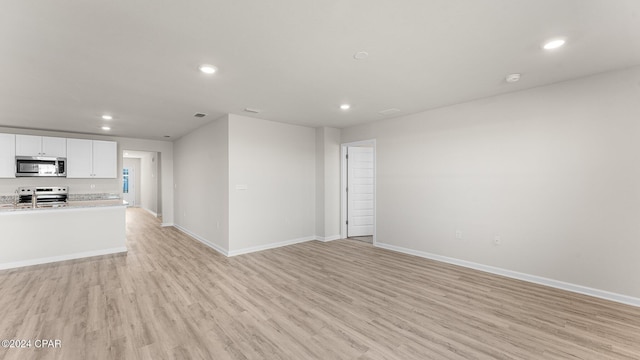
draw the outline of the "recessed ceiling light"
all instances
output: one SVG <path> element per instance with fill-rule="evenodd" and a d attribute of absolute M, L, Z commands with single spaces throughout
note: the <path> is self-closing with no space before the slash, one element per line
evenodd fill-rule
<path fill-rule="evenodd" d="M 212 74 L 216 72 L 217 70 L 213 65 L 205 64 L 204 64 L 199 67 L 199 69 L 200 71 L 206 74 Z"/>
<path fill-rule="evenodd" d="M 101 129 L 103 129 L 101 130 L 108 131 L 112 129 L 108 126 L 102 126 Z"/>
<path fill-rule="evenodd" d="M 521 74 L 517 73 L 513 73 L 506 76 L 505 80 L 509 83 L 513 83 L 518 82 L 521 78 Z"/>
<path fill-rule="evenodd" d="M 348 104 L 342 104 L 341 106 L 340 104 L 340 109 L 345 110 L 349 110 L 351 106 Z"/>
<path fill-rule="evenodd" d="M 196 113 L 192 116 L 199 118 L 202 118 L 206 116 L 208 114 L 202 113 Z"/>
<path fill-rule="evenodd" d="M 369 53 L 364 51 L 359 51 L 354 54 L 354 59 L 359 60 L 361 60 L 367 58 L 369 55 Z"/>
<path fill-rule="evenodd" d="M 164 135 L 164 138 L 170 138 L 170 136 L 168 135 Z"/>
<path fill-rule="evenodd" d="M 247 108 L 244 109 L 245 112 L 254 113 L 260 113 L 260 110 L 252 108 L 247 107 Z"/>
<path fill-rule="evenodd" d="M 125 152 L 124 155 L 127 156 L 130 154 L 127 152 Z"/>
<path fill-rule="evenodd" d="M 552 39 L 554 40 L 547 41 L 543 46 L 544 49 L 547 50 L 551 50 L 559 48 L 565 45 L 566 41 L 565 39 Z"/>
<path fill-rule="evenodd" d="M 102 115 L 102 119 L 105 120 L 111 120 L 114 118 L 110 115 L 104 114 L 106 115 Z"/>

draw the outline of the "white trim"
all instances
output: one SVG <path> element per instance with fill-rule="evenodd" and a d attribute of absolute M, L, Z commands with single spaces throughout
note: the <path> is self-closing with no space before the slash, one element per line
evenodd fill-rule
<path fill-rule="evenodd" d="M 317 236 L 316 234 L 315 239 L 315 240 L 323 242 L 327 242 L 341 239 L 342 238 L 341 235 L 336 235 L 327 237 Z"/>
<path fill-rule="evenodd" d="M 533 275 L 500 268 L 467 261 L 411 249 L 405 248 L 383 243 L 379 243 L 375 245 L 381 248 L 442 262 L 486 272 L 542 285 L 581 294 L 603 299 L 625 304 L 633 306 L 640 307 L 640 298 L 633 297 L 625 295 L 565 282 Z"/>
<path fill-rule="evenodd" d="M 205 245 L 222 254 L 228 257 L 228 251 L 217 245 L 194 233 L 179 225 L 175 224 L 174 223 L 173 227 L 191 237 Z"/>
<path fill-rule="evenodd" d="M 317 236 L 309 236 L 285 241 L 263 245 L 252 247 L 245 248 L 237 250 L 233 250 L 229 251 L 228 256 L 230 257 L 249 253 L 271 249 L 289 245 L 297 244 L 300 243 L 315 240 Z"/>
<path fill-rule="evenodd" d="M 374 247 L 377 242 L 377 159 L 377 144 L 376 139 L 371 139 L 369 140 L 365 140 L 346 143 L 341 143 L 341 185 L 340 192 L 341 196 L 340 233 L 341 238 L 347 238 L 347 227 L 346 223 L 348 214 L 347 213 L 347 195 L 346 191 L 347 183 L 347 164 L 346 160 L 347 148 L 351 146 L 352 147 L 364 145 L 371 145 L 373 148 L 374 192 L 373 200 L 374 204 L 374 208 L 373 243 Z"/>
<path fill-rule="evenodd" d="M 151 210 L 144 207 L 141 208 L 146 211 L 152 215 L 157 218 L 158 216 L 159 215 L 155 212 L 151 211 Z"/>
<path fill-rule="evenodd" d="M 346 220 L 348 215 L 347 210 L 347 202 L 348 198 L 346 193 L 347 179 L 347 166 L 346 157 L 348 144 L 342 144 L 340 154 L 341 158 L 340 162 L 341 170 L 340 190 L 341 200 L 340 223 L 340 233 L 342 238 L 347 238 L 347 229 Z"/>
<path fill-rule="evenodd" d="M 121 247 L 111 248 L 107 249 L 91 251 L 58 256 L 34 259 L 0 264 L 0 270 L 43 264 L 64 261 L 84 258 L 107 255 L 119 253 L 127 252 L 126 245 Z"/>
<path fill-rule="evenodd" d="M 161 227 L 173 227 L 175 226 L 174 223 L 161 223 Z"/>

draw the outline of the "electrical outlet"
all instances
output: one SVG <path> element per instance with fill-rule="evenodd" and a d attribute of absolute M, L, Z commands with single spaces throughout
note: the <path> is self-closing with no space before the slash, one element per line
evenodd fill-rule
<path fill-rule="evenodd" d="M 462 231 L 461 230 L 457 230 L 456 229 L 455 234 L 456 239 L 462 239 L 463 237 Z"/>
<path fill-rule="evenodd" d="M 494 245 L 494 246 L 498 246 L 502 244 L 502 241 L 500 236 L 495 236 L 493 241 Z"/>

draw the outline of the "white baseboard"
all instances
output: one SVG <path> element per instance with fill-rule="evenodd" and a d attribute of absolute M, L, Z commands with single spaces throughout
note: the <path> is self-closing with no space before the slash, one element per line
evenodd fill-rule
<path fill-rule="evenodd" d="M 481 264 L 425 252 L 383 243 L 377 243 L 375 246 L 386 249 L 407 254 L 442 262 L 460 266 L 498 275 L 547 286 L 594 297 L 634 306 L 640 307 L 640 298 L 633 297 L 602 290 L 542 277 Z"/>
<path fill-rule="evenodd" d="M 161 223 L 161 227 L 173 227 L 175 226 L 174 223 Z"/>
<path fill-rule="evenodd" d="M 178 230 L 186 234 L 205 245 L 222 254 L 228 257 L 228 251 L 225 249 L 215 244 L 200 236 L 195 234 L 183 227 L 179 225 L 175 224 L 171 225 Z M 165 226 L 164 224 L 161 226 Z"/>
<path fill-rule="evenodd" d="M 228 257 L 230 257 L 275 248 L 315 240 L 317 236 L 311 236 L 295 239 L 280 242 L 234 250 L 229 251 L 188 230 L 180 225 L 174 224 L 173 227 L 207 246 Z"/>
<path fill-rule="evenodd" d="M 264 250 L 276 248 L 289 245 L 315 240 L 317 236 L 309 236 L 285 241 L 263 245 L 235 250 L 229 251 L 229 257 L 250 253 Z"/>
<path fill-rule="evenodd" d="M 323 242 L 327 242 L 341 239 L 341 237 L 340 235 L 336 235 L 327 237 L 323 237 L 315 235 L 315 240 Z"/>
<path fill-rule="evenodd" d="M 155 212 L 151 210 L 144 207 L 141 208 L 146 211 L 152 215 L 157 218 L 158 216 L 159 215 Z"/>
<path fill-rule="evenodd" d="M 16 262 L 4 263 L 0 264 L 0 270 L 43 264 L 77 259 L 113 254 L 127 252 L 127 248 L 124 246 L 120 247 L 84 252 L 71 254 L 58 256 L 34 259 L 25 260 Z"/>

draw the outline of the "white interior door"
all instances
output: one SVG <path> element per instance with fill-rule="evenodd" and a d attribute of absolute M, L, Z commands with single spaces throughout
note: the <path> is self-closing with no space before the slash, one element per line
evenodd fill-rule
<path fill-rule="evenodd" d="M 373 235 L 374 215 L 374 177 L 373 148 L 369 147 L 348 147 L 347 150 L 347 219 L 347 237 Z"/>
<path fill-rule="evenodd" d="M 136 201 L 136 194 L 135 167 L 130 166 L 128 167 L 123 167 L 123 196 L 124 200 L 128 202 L 129 206 L 137 206 Z"/>

